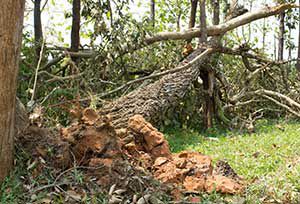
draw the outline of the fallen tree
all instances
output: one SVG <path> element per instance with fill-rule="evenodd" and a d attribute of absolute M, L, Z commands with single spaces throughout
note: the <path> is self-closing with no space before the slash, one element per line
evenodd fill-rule
<path fill-rule="evenodd" d="M 114 125 L 119 128 L 124 127 L 129 118 L 137 114 L 143 115 L 145 119 L 154 124 L 156 124 L 160 122 L 166 110 L 172 106 L 178 104 L 180 100 L 184 97 L 192 83 L 200 74 L 200 69 L 206 69 L 206 64 L 205 59 L 209 58 L 212 54 L 206 50 L 204 51 L 202 57 L 196 61 L 198 62 L 190 63 L 202 53 L 203 47 L 195 51 L 182 62 L 173 70 L 178 70 L 178 72 L 168 74 L 157 81 L 141 87 L 130 93 L 110 103 L 103 106 L 101 113 L 104 114 L 109 114 L 112 116 Z M 207 28 L 207 34 L 210 36 L 220 35 L 238 27 L 259 19 L 278 14 L 284 10 L 299 7 L 294 4 L 283 4 L 275 7 L 265 7 L 256 11 L 247 13 L 222 24 L 213 26 Z M 198 29 L 193 29 L 180 33 L 176 32 L 172 33 L 162 33 L 152 37 L 145 41 L 149 44 L 164 40 L 176 40 L 189 39 L 194 37 L 198 37 L 202 30 Z M 220 52 L 228 52 L 232 54 L 236 54 L 238 53 L 227 49 L 219 49 Z M 185 64 L 191 64 L 191 66 L 187 66 L 186 69 L 179 69 L 177 67 L 181 67 Z M 241 51 L 241 55 L 253 57 L 254 56 Z"/>

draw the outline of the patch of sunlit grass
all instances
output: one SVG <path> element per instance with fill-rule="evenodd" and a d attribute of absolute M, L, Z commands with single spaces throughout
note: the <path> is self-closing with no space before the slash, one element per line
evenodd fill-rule
<path fill-rule="evenodd" d="M 204 134 L 200 134 L 192 130 L 176 130 L 169 131 L 166 135 L 171 147 L 172 151 L 176 152 L 187 149 L 198 151 L 211 156 L 214 161 L 220 160 L 227 160 L 231 166 L 235 169 L 237 173 L 246 179 L 248 186 L 244 196 L 247 203 L 300 203 L 300 123 L 291 122 L 289 123 L 282 122 L 278 124 L 264 121 L 259 124 L 255 134 L 243 134 L 236 132 L 232 132 L 212 130 Z"/>

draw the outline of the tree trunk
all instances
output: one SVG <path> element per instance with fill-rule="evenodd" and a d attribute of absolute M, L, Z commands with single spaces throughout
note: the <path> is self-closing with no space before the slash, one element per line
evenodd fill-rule
<path fill-rule="evenodd" d="M 0 181 L 2 181 L 10 172 L 13 165 L 13 156 L 14 138 L 15 132 L 14 128 L 15 118 L 15 113 L 16 87 L 20 53 L 22 34 L 23 20 L 25 0 L 2 0 L 0 6 L 0 28 L 2 28 L 0 32 L 0 43 L 1 47 L 0 52 L 0 101 Z"/>
<path fill-rule="evenodd" d="M 155 27 L 155 0 L 150 0 L 150 17 L 152 24 L 153 27 Z"/>
<path fill-rule="evenodd" d="M 206 7 L 205 9 L 206 4 L 206 0 L 200 0 L 200 29 L 201 31 L 199 41 L 199 45 L 200 47 L 202 43 L 206 43 L 207 41 L 207 31 L 206 14 Z"/>
<path fill-rule="evenodd" d="M 283 13 L 280 13 L 280 18 L 279 33 L 278 50 L 278 61 L 283 61 L 284 57 L 284 42 L 285 24 L 285 12 L 281 12 Z M 286 91 L 287 90 L 289 89 L 288 86 L 287 71 L 284 65 L 283 67 L 282 65 L 281 69 L 281 73 L 283 82 L 285 86 Z"/>
<path fill-rule="evenodd" d="M 79 51 L 80 41 L 80 20 L 81 14 L 80 16 L 81 4 L 81 0 L 73 0 L 72 17 L 72 22 L 71 39 L 71 51 L 73 52 L 77 52 Z M 75 62 L 77 62 L 78 57 L 72 57 L 72 60 Z"/>
<path fill-rule="evenodd" d="M 300 24 L 298 24 L 298 52 L 297 57 L 298 59 L 296 64 L 296 68 L 298 71 L 299 73 L 300 71 Z M 299 7 L 298 16 L 300 20 L 300 9 Z M 300 4 L 300 0 L 299 0 L 299 4 Z"/>
<path fill-rule="evenodd" d="M 283 60 L 284 46 L 284 39 L 285 25 L 284 27 L 285 20 L 284 22 L 285 18 L 285 12 L 283 12 L 280 14 L 280 18 L 279 33 L 278 50 L 278 60 L 281 61 Z"/>
<path fill-rule="evenodd" d="M 35 45 L 35 62 L 37 65 L 40 56 L 41 48 L 43 41 L 42 20 L 41 22 L 41 0 L 35 0 L 34 3 L 34 27 Z"/>
<path fill-rule="evenodd" d="M 204 68 L 201 72 L 200 75 L 203 81 L 204 96 L 203 111 L 203 121 L 206 129 L 211 128 L 213 125 L 213 110 L 214 105 L 213 100 L 214 78 L 212 70 Z M 200 48 L 203 43 L 207 43 L 207 34 L 206 13 L 206 0 L 200 0 L 200 30 L 202 31 L 199 40 L 199 46 Z"/>
<path fill-rule="evenodd" d="M 185 95 L 192 82 L 199 76 L 200 72 L 199 66 L 205 62 L 203 61 L 210 56 L 212 52 L 206 51 L 201 59 L 193 64 L 192 66 L 179 72 L 174 73 L 164 76 L 160 80 L 139 88 L 128 94 L 104 106 L 101 111 L 101 114 L 111 114 L 115 127 L 120 128 L 126 127 L 129 118 L 137 114 L 141 114 L 145 119 L 154 124 L 157 125 L 163 120 L 164 114 L 169 108 L 178 104 Z M 182 66 L 190 62 L 202 53 L 203 49 L 197 49 L 178 65 L 178 67 Z"/>
<path fill-rule="evenodd" d="M 193 28 L 195 26 L 196 18 L 196 14 L 198 2 L 198 0 L 191 0 L 191 8 L 190 15 L 189 24 L 189 28 Z"/>

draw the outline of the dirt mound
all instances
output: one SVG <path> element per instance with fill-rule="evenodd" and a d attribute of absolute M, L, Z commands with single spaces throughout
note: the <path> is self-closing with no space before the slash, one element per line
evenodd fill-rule
<path fill-rule="evenodd" d="M 138 198 L 136 192 L 143 192 L 145 200 L 145 192 L 148 192 L 148 199 L 153 199 L 150 194 L 154 192 L 159 188 L 162 189 L 162 185 L 171 186 L 163 190 L 170 193 L 171 189 L 178 188 L 176 198 L 180 193 L 201 191 L 210 192 L 217 191 L 217 192 L 233 194 L 243 192 L 243 186 L 240 178 L 234 173 L 235 177 L 226 174 L 223 172 L 233 171 L 229 165 L 220 165 L 214 170 L 211 158 L 198 152 L 192 152 L 186 151 L 176 154 L 171 154 L 168 142 L 165 140 L 164 135 L 155 128 L 140 115 L 136 115 L 130 118 L 126 129 L 115 129 L 112 124 L 110 116 L 101 116 L 95 111 L 91 109 L 85 109 L 80 113 L 80 117 L 68 127 L 61 129 L 59 138 L 53 139 L 51 141 L 43 139 L 43 141 L 34 137 L 36 141 L 27 142 L 26 144 L 40 144 L 28 147 L 41 157 L 47 158 L 45 151 L 42 150 L 48 145 L 55 146 L 61 153 L 55 155 L 51 160 L 48 156 L 48 161 L 54 162 L 55 166 L 63 169 L 74 168 L 74 163 L 79 166 L 83 166 L 87 168 L 87 177 L 92 178 L 94 182 L 102 188 L 107 190 L 110 196 L 111 202 L 118 203 L 125 199 L 131 202 Z M 158 186 L 155 180 L 159 180 L 162 184 Z M 118 193 L 113 193 L 117 190 Z"/>

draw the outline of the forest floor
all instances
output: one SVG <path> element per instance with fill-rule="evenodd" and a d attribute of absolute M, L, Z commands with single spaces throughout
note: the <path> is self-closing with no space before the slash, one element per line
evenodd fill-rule
<path fill-rule="evenodd" d="M 272 122 L 262 121 L 258 125 L 254 134 L 243 134 L 236 131 L 222 131 L 214 129 L 203 133 L 199 133 L 193 130 L 179 129 L 166 130 L 165 135 L 169 142 L 173 152 L 179 152 L 183 150 L 194 150 L 203 153 L 212 157 L 214 161 L 221 160 L 225 160 L 232 166 L 234 170 L 246 180 L 247 184 L 247 189 L 243 195 L 225 196 L 215 193 L 201 195 L 201 203 L 296 203 L 300 203 L 300 138 L 300 122 Z M 28 164 L 23 164 L 22 160 L 26 160 L 28 156 L 25 152 L 17 151 L 16 167 L 13 175 L 3 183 L 0 189 L 0 203 L 27 203 L 22 201 L 35 199 L 29 198 L 25 190 L 21 180 L 28 176 Z M 86 203 L 107 203 L 104 195 L 99 194 L 95 201 Z M 74 180 L 81 182 L 82 176 L 80 171 L 73 171 Z M 50 172 L 45 172 L 40 176 L 44 179 L 53 179 Z"/>
<path fill-rule="evenodd" d="M 178 152 L 184 150 L 195 150 L 212 157 L 214 161 L 220 160 L 226 160 L 240 176 L 246 179 L 248 186 L 244 195 L 231 197 L 225 197 L 219 194 L 208 195 L 204 195 L 202 199 L 204 203 L 248 203 L 252 204 L 257 203 L 300 203 L 300 122 L 271 122 L 263 121 L 258 124 L 254 134 L 243 134 L 236 132 L 230 132 L 214 130 L 201 134 L 191 130 L 170 130 L 166 136 L 173 152 Z"/>

